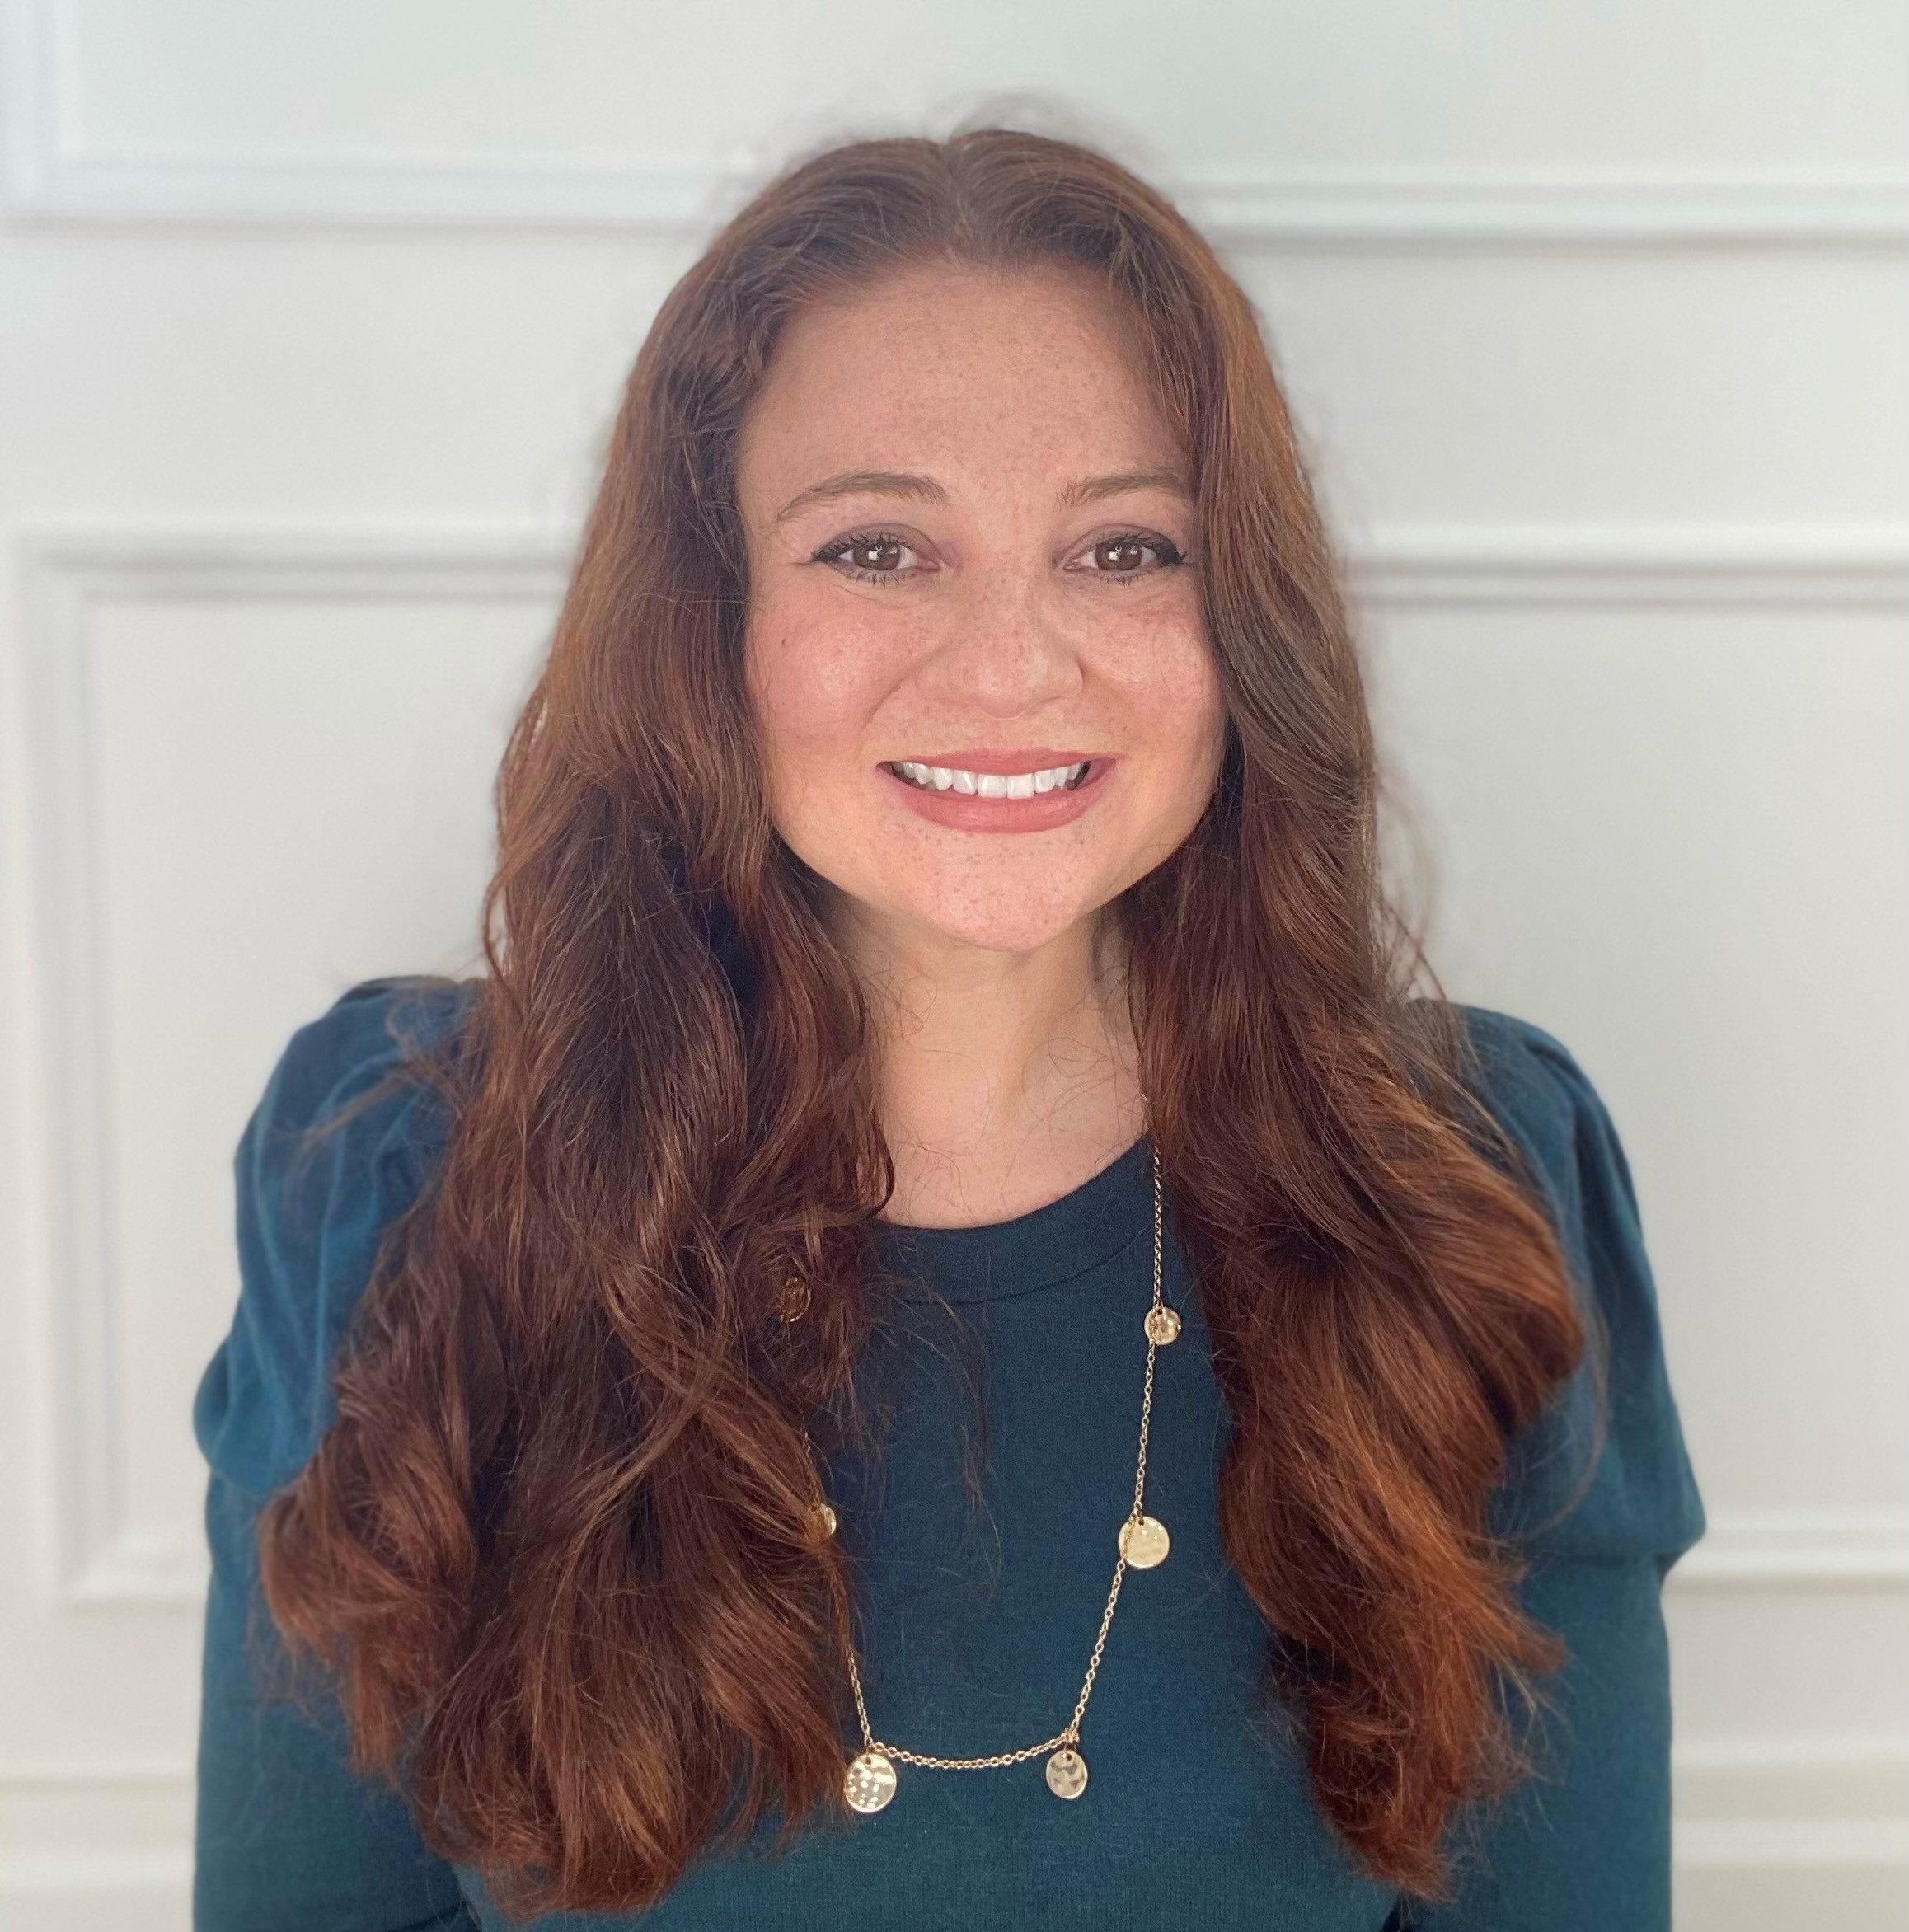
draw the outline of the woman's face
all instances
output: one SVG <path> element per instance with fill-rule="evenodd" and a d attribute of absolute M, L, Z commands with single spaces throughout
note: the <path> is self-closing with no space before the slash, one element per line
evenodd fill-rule
<path fill-rule="evenodd" d="M 844 912 L 905 954 L 945 952 L 948 942 L 1016 953 L 1040 947 L 1092 916 L 1182 844 L 1207 806 L 1224 747 L 1222 713 L 1198 595 L 1200 535 L 1175 441 L 1146 390 L 1138 349 L 1118 311 L 1085 273 L 1062 269 L 1003 274 L 937 267 L 898 275 L 848 302 L 806 311 L 788 328 L 743 428 L 737 480 L 751 573 L 747 663 L 772 818 L 788 846 L 845 896 Z M 1023 781 L 997 798 L 1001 778 L 1071 767 L 1091 760 L 1081 785 Z M 895 769 L 903 760 L 954 773 L 920 789 Z"/>

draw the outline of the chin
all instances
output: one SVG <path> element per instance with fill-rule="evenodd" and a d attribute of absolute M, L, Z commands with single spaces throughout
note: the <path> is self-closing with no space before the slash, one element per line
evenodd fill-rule
<path fill-rule="evenodd" d="M 1031 953 L 1057 940 L 1094 917 L 1100 906 L 1089 895 L 1064 907 L 1050 903 L 1038 909 L 1011 902 L 986 907 L 914 903 L 897 906 L 897 913 L 950 940 L 983 950 L 1006 953 Z"/>

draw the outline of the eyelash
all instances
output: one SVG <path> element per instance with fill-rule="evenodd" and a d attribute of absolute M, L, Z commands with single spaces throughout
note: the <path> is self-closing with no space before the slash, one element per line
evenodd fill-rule
<path fill-rule="evenodd" d="M 1086 574 L 1101 576 L 1110 584 L 1127 584 L 1184 565 L 1185 555 L 1169 540 L 1148 532 L 1120 531 L 1096 540 L 1091 550 L 1108 544 L 1132 544 L 1156 551 L 1162 560 L 1156 567 L 1134 571 L 1095 570 Z M 850 532 L 823 544 L 812 555 L 811 562 L 833 565 L 853 548 L 889 542 L 904 548 L 914 547 L 897 532 L 877 528 Z M 876 584 L 889 584 L 902 580 L 910 573 L 898 571 L 881 572 L 851 568 L 849 574 L 853 580 Z"/>

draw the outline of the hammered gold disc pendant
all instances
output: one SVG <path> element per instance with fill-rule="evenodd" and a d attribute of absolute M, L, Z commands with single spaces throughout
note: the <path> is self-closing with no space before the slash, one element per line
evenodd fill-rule
<path fill-rule="evenodd" d="M 1157 1346 L 1166 1346 L 1174 1342 L 1180 1334 L 1181 1326 L 1180 1318 L 1173 1309 L 1162 1305 L 1151 1310 L 1145 1319 L 1144 1328 L 1148 1339 Z"/>
<path fill-rule="evenodd" d="M 1073 1748 L 1063 1747 L 1053 1753 L 1047 1761 L 1045 1767 L 1046 1781 L 1051 1791 L 1058 1798 L 1069 1800 L 1077 1798 L 1086 1789 L 1088 1775 L 1084 1758 Z"/>
<path fill-rule="evenodd" d="M 1119 1547 L 1128 1564 L 1137 1569 L 1149 1569 L 1159 1565 L 1169 1554 L 1170 1542 L 1167 1530 L 1159 1520 L 1145 1514 L 1137 1520 L 1130 1517 L 1123 1522 L 1119 1536 Z"/>
<path fill-rule="evenodd" d="M 843 1782 L 847 1802 L 856 1812 L 866 1814 L 878 1812 L 889 1803 L 896 1789 L 897 1775 L 894 1764 L 885 1754 L 878 1750 L 867 1750 L 856 1756 L 848 1765 Z"/>
<path fill-rule="evenodd" d="M 837 1532 L 838 1523 L 837 1513 L 829 1503 L 823 1502 L 814 1507 L 814 1518 L 824 1536 L 833 1537 Z"/>

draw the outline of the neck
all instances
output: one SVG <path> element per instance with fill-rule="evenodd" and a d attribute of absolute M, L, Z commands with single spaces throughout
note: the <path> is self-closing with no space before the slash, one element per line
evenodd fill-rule
<path fill-rule="evenodd" d="M 947 1227 L 987 1224 L 1031 1212 L 1081 1185 L 1142 1136 L 1147 1126 L 1121 961 L 1097 960 L 1091 921 L 1035 950 L 1013 953 L 935 940 L 901 943 L 856 924 L 847 945 L 868 993 L 878 1027 L 881 1123 L 896 1170 L 896 1186 L 882 1218 L 908 1226 Z"/>

